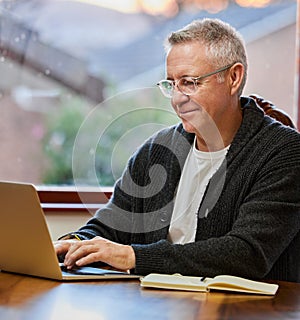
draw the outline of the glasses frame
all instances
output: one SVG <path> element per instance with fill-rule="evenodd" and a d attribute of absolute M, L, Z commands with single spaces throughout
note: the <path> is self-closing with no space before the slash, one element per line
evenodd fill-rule
<path fill-rule="evenodd" d="M 226 70 L 232 67 L 236 62 L 235 62 L 221 68 L 207 74 L 201 76 L 195 77 L 183 77 L 177 80 L 166 80 L 168 79 L 160 80 L 157 84 L 157 85 L 160 89 L 163 95 L 168 98 L 172 98 L 174 92 L 177 86 L 178 91 L 187 96 L 190 96 L 196 94 L 197 90 L 199 87 L 196 82 L 197 81 L 204 79 L 208 77 Z M 195 90 L 195 92 L 191 93 L 186 93 L 181 90 L 178 86 L 178 82 L 185 78 L 189 78 L 194 84 Z M 172 88 L 172 94 L 167 94 L 162 85 L 163 82 L 167 82 L 171 84 Z"/>

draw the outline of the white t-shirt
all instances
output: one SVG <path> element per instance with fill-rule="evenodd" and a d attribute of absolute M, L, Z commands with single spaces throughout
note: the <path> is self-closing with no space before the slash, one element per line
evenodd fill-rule
<path fill-rule="evenodd" d="M 195 237 L 197 225 L 197 216 L 198 210 L 209 180 L 218 169 L 223 161 L 229 148 L 229 146 L 219 151 L 213 152 L 203 152 L 196 149 L 196 138 L 185 162 L 179 183 L 176 195 L 173 212 L 170 225 L 168 238 L 170 242 L 180 244 L 195 242 Z"/>

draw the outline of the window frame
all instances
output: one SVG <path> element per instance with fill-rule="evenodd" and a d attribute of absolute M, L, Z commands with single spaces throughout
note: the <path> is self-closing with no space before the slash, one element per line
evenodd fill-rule
<path fill-rule="evenodd" d="M 113 191 L 113 187 L 101 187 L 101 190 L 90 187 L 86 187 L 78 188 L 74 186 L 55 186 L 39 185 L 41 186 L 36 186 L 36 188 L 41 204 L 43 210 L 46 215 L 51 212 L 59 213 L 88 212 L 95 212 L 105 204 L 111 198 Z M 85 199 L 83 204 L 82 199 Z"/>

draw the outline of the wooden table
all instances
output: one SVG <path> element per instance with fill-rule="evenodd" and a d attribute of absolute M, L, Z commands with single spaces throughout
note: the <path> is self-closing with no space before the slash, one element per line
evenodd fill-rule
<path fill-rule="evenodd" d="M 278 282 L 280 286 L 276 296 L 263 296 L 244 294 L 236 294 L 216 292 L 202 293 L 144 289 L 140 287 L 138 280 L 118 280 L 91 282 L 59 282 L 31 277 L 11 274 L 0 272 L 0 320 L 84 320 L 137 319 L 142 320 L 149 319 L 153 320 L 166 319 L 228 319 L 232 320 L 239 319 L 260 320 L 273 319 L 300 319 L 300 284 L 285 282 Z"/>

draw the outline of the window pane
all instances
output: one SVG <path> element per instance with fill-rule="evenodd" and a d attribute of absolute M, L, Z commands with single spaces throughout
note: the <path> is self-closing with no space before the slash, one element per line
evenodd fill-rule
<path fill-rule="evenodd" d="M 294 93 L 295 83 L 296 0 L 276 1 L 259 0 L 255 1 L 230 0 L 206 1 L 183 1 L 167 0 L 154 2 L 140 1 L 138 7 L 135 1 L 105 1 L 20 0 L 20 1 L 0 1 L 0 98 L 2 114 L 0 120 L 1 142 L 0 180 L 28 181 L 37 184 L 71 185 L 75 184 L 111 186 L 120 175 L 129 157 L 144 140 L 159 129 L 178 122 L 168 99 L 162 96 L 156 83 L 165 77 L 163 42 L 168 33 L 197 18 L 208 17 L 217 17 L 227 21 L 239 30 L 245 38 L 249 61 L 249 72 L 248 81 L 244 94 L 257 93 L 287 112 L 295 121 L 297 117 Z"/>

